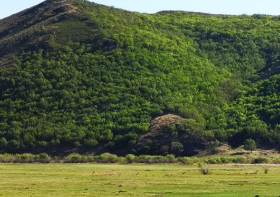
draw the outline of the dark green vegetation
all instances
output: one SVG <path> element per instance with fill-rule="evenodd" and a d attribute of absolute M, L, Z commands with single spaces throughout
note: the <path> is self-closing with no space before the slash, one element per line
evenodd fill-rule
<path fill-rule="evenodd" d="M 0 50 L 1 66 L 5 67 L 0 72 L 0 144 L 2 152 L 21 152 L 25 151 L 42 152 L 50 151 L 54 154 L 62 154 L 64 150 L 99 153 L 106 151 L 124 155 L 130 153 L 192 155 L 199 150 L 207 148 L 211 149 L 221 142 L 237 146 L 241 145 L 249 138 L 255 140 L 259 146 L 279 148 L 280 143 L 279 94 L 280 21 L 279 17 L 255 15 L 251 16 L 224 16 L 178 12 L 163 12 L 152 15 L 128 12 L 91 3 L 81 0 L 50 0 L 35 7 L 0 21 Z M 179 121 L 172 122 L 156 132 L 150 131 L 151 121 L 155 118 L 168 114 L 175 114 L 183 118 Z M 144 143 L 138 139 L 146 136 Z"/>
<path fill-rule="evenodd" d="M 136 196 L 147 197 L 153 196 L 170 197 L 228 197 L 253 197 L 257 196 L 262 197 L 278 197 L 280 192 L 279 181 L 279 175 L 280 171 L 278 167 L 269 167 L 268 175 L 264 173 L 264 169 L 260 166 L 209 166 L 209 175 L 203 175 L 197 166 L 171 165 L 118 165 L 114 164 L 110 165 L 98 164 L 91 165 L 87 164 L 47 164 L 43 165 L 33 164 L 23 164 L 19 165 L 11 164 L 2 164 L 0 170 L 1 176 L 0 195 L 6 197 L 27 197 L 31 196 L 42 197 L 90 197 L 113 197 L 117 196 L 124 197 Z"/>
<path fill-rule="evenodd" d="M 250 150 L 252 154 L 253 149 L 254 150 L 256 150 L 257 146 L 256 148 L 256 142 L 255 141 L 251 139 L 247 139 L 244 144 L 244 148 L 247 150 Z"/>

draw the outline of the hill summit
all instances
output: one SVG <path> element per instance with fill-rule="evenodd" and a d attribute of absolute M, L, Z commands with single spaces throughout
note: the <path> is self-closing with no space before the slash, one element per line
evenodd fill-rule
<path fill-rule="evenodd" d="M 234 146 L 242 145 L 246 139 L 254 139 L 261 147 L 278 147 L 280 142 L 279 125 L 279 54 L 280 26 L 279 17 L 258 15 L 248 16 L 231 16 L 181 12 L 163 12 L 151 15 L 131 12 L 104 6 L 82 0 L 48 0 L 36 6 L 6 18 L 0 21 L 0 146 L 2 152 L 52 152 L 58 154 L 73 152 L 93 153 L 110 152 L 121 154 L 133 153 L 140 154 L 165 154 L 192 155 L 197 153 L 197 149 L 206 149 L 210 144 L 228 143 Z M 182 124 L 173 124 L 162 127 L 152 139 L 148 139 L 153 133 L 153 121 L 171 114 L 184 120 Z"/>

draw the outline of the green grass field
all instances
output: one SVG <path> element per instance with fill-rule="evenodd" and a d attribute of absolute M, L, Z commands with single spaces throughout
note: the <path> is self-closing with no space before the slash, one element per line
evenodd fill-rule
<path fill-rule="evenodd" d="M 50 196 L 65 197 L 81 197 L 85 196 L 96 197 L 110 197 L 121 196 L 126 197 L 130 196 L 153 197 L 195 197 L 220 197 L 224 196 L 229 197 L 255 197 L 255 195 L 276 197 L 280 196 L 280 169 L 276 167 L 269 167 L 269 174 L 264 174 L 263 168 L 258 166 L 208 166 L 210 170 L 210 175 L 202 175 L 197 166 L 169 165 L 120 165 L 116 164 L 112 165 L 96 164 L 4 164 L 0 164 L 0 196 L 15 197 L 26 196 L 31 197 L 46 197 Z M 257 171 L 258 169 L 258 174 L 250 174 Z"/>

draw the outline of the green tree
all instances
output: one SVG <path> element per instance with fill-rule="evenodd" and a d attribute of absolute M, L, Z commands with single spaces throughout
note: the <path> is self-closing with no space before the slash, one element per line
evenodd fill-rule
<path fill-rule="evenodd" d="M 19 142 L 16 140 L 13 140 L 9 141 L 7 145 L 7 149 L 12 152 L 17 151 L 20 147 L 20 142 Z"/>
<path fill-rule="evenodd" d="M 172 153 L 176 155 L 180 155 L 184 150 L 184 148 L 183 144 L 182 144 L 179 142 L 172 142 L 171 144 L 171 148 L 170 148 Z"/>
<path fill-rule="evenodd" d="M 0 149 L 5 149 L 8 143 L 6 139 L 5 138 L 1 138 L 0 141 Z"/>
<path fill-rule="evenodd" d="M 253 150 L 256 150 L 257 146 L 255 141 L 252 139 L 247 139 L 244 144 L 244 148 L 247 150 L 250 150 L 252 154 Z"/>

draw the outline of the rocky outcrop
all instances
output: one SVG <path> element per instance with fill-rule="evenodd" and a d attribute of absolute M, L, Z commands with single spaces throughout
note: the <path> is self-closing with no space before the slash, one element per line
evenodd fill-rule
<path fill-rule="evenodd" d="M 173 154 L 183 156 L 181 155 L 188 156 L 192 156 L 197 154 L 200 150 L 205 149 L 206 140 L 201 137 L 191 130 L 190 123 L 195 120 L 185 119 L 179 116 L 171 114 L 161 116 L 154 119 L 151 123 L 150 132 L 140 137 L 138 142 L 136 146 L 136 150 L 138 154 L 164 155 L 169 154 Z M 174 143 L 176 145 L 180 144 L 180 150 L 176 150 L 176 147 L 173 147 Z"/>

